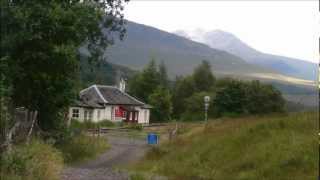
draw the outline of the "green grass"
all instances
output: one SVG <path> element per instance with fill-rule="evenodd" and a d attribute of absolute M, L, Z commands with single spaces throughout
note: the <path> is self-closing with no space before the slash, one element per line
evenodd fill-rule
<path fill-rule="evenodd" d="M 135 165 L 133 169 L 138 172 L 145 172 L 167 176 L 171 179 L 203 179 L 254 180 L 301 180 L 316 179 L 318 174 L 318 139 L 317 135 L 318 127 L 318 113 L 300 113 L 298 114 L 281 115 L 265 117 L 231 118 L 212 121 L 205 127 L 196 127 L 184 134 L 174 141 L 162 144 L 161 146 L 151 149 L 143 161 Z"/>
<path fill-rule="evenodd" d="M 122 123 L 118 123 L 112 122 L 109 120 L 105 120 L 98 122 L 97 123 L 88 121 L 86 122 L 79 122 L 78 120 L 74 120 L 74 118 L 71 122 L 70 128 L 73 129 L 80 129 L 82 130 L 95 128 L 102 127 L 115 127 L 122 126 Z"/>
<path fill-rule="evenodd" d="M 64 159 L 65 163 L 70 164 L 78 163 L 86 160 L 94 158 L 101 153 L 106 151 L 109 147 L 109 146 L 105 137 L 94 137 L 81 134 L 77 136 L 76 136 L 62 144 L 60 144 L 57 148 L 62 152 Z"/>
<path fill-rule="evenodd" d="M 60 174 L 63 167 L 63 158 L 61 153 L 51 145 L 43 142 L 37 139 L 33 139 L 29 144 L 21 144 L 13 148 L 12 152 L 3 154 L 0 163 L 0 180 L 42 180 L 44 179 L 49 180 L 56 180 L 60 179 Z"/>

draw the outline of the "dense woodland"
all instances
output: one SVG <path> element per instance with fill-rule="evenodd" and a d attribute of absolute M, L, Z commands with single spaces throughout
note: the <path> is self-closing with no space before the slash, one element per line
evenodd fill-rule
<path fill-rule="evenodd" d="M 285 101 L 282 96 L 280 91 L 271 85 L 267 84 L 263 84 L 258 81 L 245 81 L 229 78 L 216 79 L 212 72 L 212 68 L 208 61 L 204 61 L 199 66 L 195 68 L 193 73 L 188 76 L 179 76 L 173 81 L 168 79 L 166 67 L 162 61 L 158 66 L 153 58 L 148 65 L 144 69 L 129 80 L 129 93 L 153 106 L 153 110 L 151 119 L 154 121 L 166 122 L 172 120 L 181 120 L 185 121 L 192 120 L 204 120 L 204 96 L 211 96 L 211 102 L 209 112 L 209 117 L 232 116 L 281 112 L 285 112 Z"/>

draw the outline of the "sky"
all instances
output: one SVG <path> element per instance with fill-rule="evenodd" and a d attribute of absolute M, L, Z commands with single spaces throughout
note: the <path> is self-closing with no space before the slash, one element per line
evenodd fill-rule
<path fill-rule="evenodd" d="M 181 0 L 177 1 L 155 1 L 131 0 L 124 9 L 125 18 L 131 21 L 155 27 L 159 29 L 171 32 L 178 30 L 192 31 L 196 29 L 202 29 L 206 31 L 216 30 L 217 29 L 229 32 L 233 34 L 252 47 L 262 52 L 296 58 L 314 62 L 318 62 L 319 58 L 319 43 L 318 39 L 320 34 L 320 20 L 319 5 L 317 0 L 307 0 L 259 1 L 238 1 L 194 1 L 190 0 L 186 1 Z"/>

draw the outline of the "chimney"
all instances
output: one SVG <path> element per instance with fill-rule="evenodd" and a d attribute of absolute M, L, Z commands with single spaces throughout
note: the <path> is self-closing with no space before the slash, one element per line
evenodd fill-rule
<path fill-rule="evenodd" d="M 119 90 L 123 92 L 125 92 L 126 84 L 125 80 L 122 78 L 120 78 L 119 85 Z"/>

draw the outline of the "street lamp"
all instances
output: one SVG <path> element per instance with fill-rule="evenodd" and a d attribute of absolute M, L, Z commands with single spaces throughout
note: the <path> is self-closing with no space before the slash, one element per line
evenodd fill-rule
<path fill-rule="evenodd" d="M 205 121 L 207 124 L 208 117 L 207 112 L 209 107 L 210 97 L 211 96 L 205 96 L 204 98 L 205 112 Z"/>

